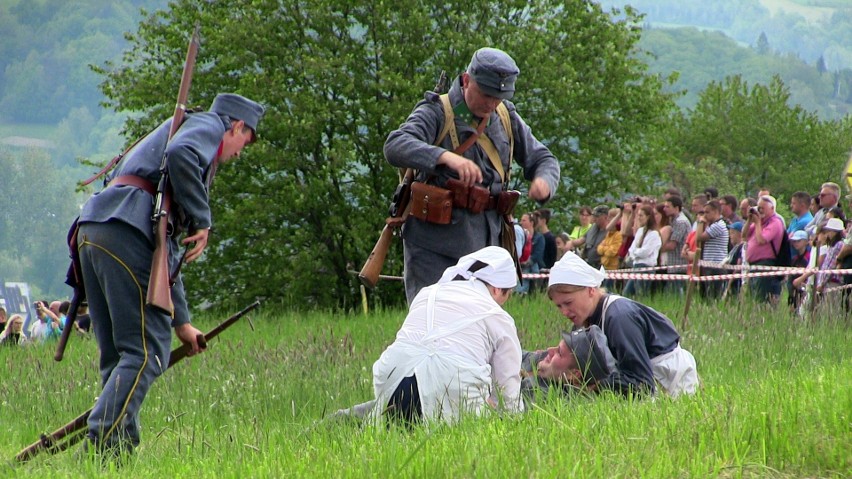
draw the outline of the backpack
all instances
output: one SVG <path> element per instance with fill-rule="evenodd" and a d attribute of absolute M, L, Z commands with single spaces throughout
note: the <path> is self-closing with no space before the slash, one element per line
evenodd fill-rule
<path fill-rule="evenodd" d="M 773 252 L 775 255 L 775 266 L 787 267 L 792 266 L 792 246 L 789 240 L 789 236 L 786 231 L 782 231 L 782 238 L 778 250 L 776 250 L 774 243 L 770 242 Z"/>

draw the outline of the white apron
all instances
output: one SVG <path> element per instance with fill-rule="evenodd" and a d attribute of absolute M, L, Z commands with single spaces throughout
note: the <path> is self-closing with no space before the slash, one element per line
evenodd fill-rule
<path fill-rule="evenodd" d="M 699 381 L 696 363 L 693 355 L 678 344 L 674 350 L 650 359 L 654 378 L 663 391 L 674 398 L 683 393 L 690 394 L 697 392 Z M 623 297 L 618 295 L 610 294 L 606 299 L 603 307 L 601 325 L 602 331 L 605 323 L 607 308 L 614 301 Z"/>
<path fill-rule="evenodd" d="M 423 415 L 426 420 L 442 420 L 451 423 L 457 420 L 461 411 L 480 413 L 490 393 L 491 380 L 491 365 L 478 365 L 469 358 L 443 350 L 439 350 L 436 344 L 440 339 L 454 334 L 497 312 L 503 312 L 499 307 L 486 312 L 467 316 L 452 324 L 434 328 L 435 300 L 439 288 L 434 288 L 429 295 L 426 314 L 426 335 L 418 342 L 398 340 L 389 346 L 373 366 L 373 375 L 376 403 L 372 413 L 374 419 L 379 419 L 394 391 L 405 377 L 416 375 Z"/>

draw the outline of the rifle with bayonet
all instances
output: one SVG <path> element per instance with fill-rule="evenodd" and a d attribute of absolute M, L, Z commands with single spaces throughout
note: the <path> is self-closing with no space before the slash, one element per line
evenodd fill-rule
<path fill-rule="evenodd" d="M 375 287 L 382 271 L 394 232 L 404 224 L 410 211 L 411 184 L 415 176 L 415 169 L 407 168 L 400 174 L 400 182 L 393 195 L 389 210 L 389 216 L 385 221 L 385 225 L 382 230 L 379 238 L 358 275 L 360 282 L 365 286 L 371 289 Z M 446 72 L 442 71 L 433 91 L 439 94 L 446 91 L 448 83 Z"/>
<path fill-rule="evenodd" d="M 86 437 L 87 421 L 92 409 L 86 411 L 65 425 L 48 434 L 42 434 L 37 441 L 25 448 L 15 456 L 15 460 L 19 462 L 27 462 L 41 452 L 46 452 L 53 454 L 63 451 L 78 443 Z M 248 313 L 260 305 L 259 301 L 255 301 L 241 311 L 228 318 L 209 332 L 197 338 L 199 346 L 203 349 L 207 347 L 207 343 L 231 326 Z M 172 350 L 167 370 L 172 367 L 186 357 L 191 350 L 191 345 L 184 344 Z"/>

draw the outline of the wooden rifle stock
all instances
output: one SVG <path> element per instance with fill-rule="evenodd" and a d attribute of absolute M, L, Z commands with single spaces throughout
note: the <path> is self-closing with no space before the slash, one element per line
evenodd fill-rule
<path fill-rule="evenodd" d="M 42 434 L 37 441 L 25 448 L 15 456 L 15 460 L 19 462 L 27 462 L 41 452 L 46 451 L 52 454 L 65 450 L 81 441 L 85 436 L 84 432 L 87 426 L 87 420 L 92 410 L 91 408 L 68 423 L 49 434 Z M 260 305 L 260 301 L 256 301 L 227 319 L 206 334 L 197 336 L 199 346 L 206 348 L 207 343 L 232 325 L 242 317 Z M 191 349 L 190 345 L 183 344 L 171 351 L 169 364 L 167 370 L 185 358 Z"/>
<path fill-rule="evenodd" d="M 410 211 L 410 186 L 414 176 L 414 170 L 409 168 L 406 172 L 397 188 L 390 206 L 389 216 L 379 238 L 358 275 L 360 282 L 366 287 L 371 289 L 375 287 L 382 271 L 395 229 L 403 224 Z"/>
<path fill-rule="evenodd" d="M 171 282 L 169 266 L 168 223 L 171 208 L 168 181 L 167 158 L 164 152 L 160 167 L 161 176 L 158 185 L 152 219 L 154 221 L 155 249 L 152 259 L 151 270 L 146 298 L 146 304 L 160 309 L 172 315 L 174 314 L 174 307 L 171 297 Z M 181 125 L 185 116 L 187 99 L 200 41 L 199 36 L 200 27 L 197 23 L 189 44 L 186 56 L 176 105 L 168 137 L 170 142 Z"/>

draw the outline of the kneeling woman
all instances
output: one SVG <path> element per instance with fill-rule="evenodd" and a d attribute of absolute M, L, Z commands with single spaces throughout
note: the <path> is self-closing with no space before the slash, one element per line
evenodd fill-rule
<path fill-rule="evenodd" d="M 610 350 L 616 361 L 616 367 L 609 376 L 598 383 L 598 388 L 608 388 L 623 394 L 633 394 L 643 392 L 656 393 L 655 380 L 665 392 L 674 397 L 682 393 L 691 394 L 697 391 L 699 383 L 694 356 L 679 346 L 680 337 L 671 320 L 657 311 L 636 301 L 606 292 L 600 286 L 605 277 L 604 273 L 593 268 L 573 253 L 569 252 L 550 270 L 548 294 L 561 313 L 573 322 L 574 328 L 583 328 L 595 325 L 603 330 Z"/>
<path fill-rule="evenodd" d="M 503 248 L 490 246 L 461 258 L 456 266 L 447 269 L 438 283 L 421 290 L 411 303 L 409 312 L 393 343 L 386 349 L 373 367 L 375 401 L 372 406 L 375 418 L 385 412 L 391 417 L 413 422 L 422 419 L 455 422 L 462 413 L 477 414 L 489 409 L 487 405 L 518 412 L 524 408 L 520 398 L 521 350 L 513 317 L 501 308 L 518 282 L 515 266 L 510 254 Z"/>

